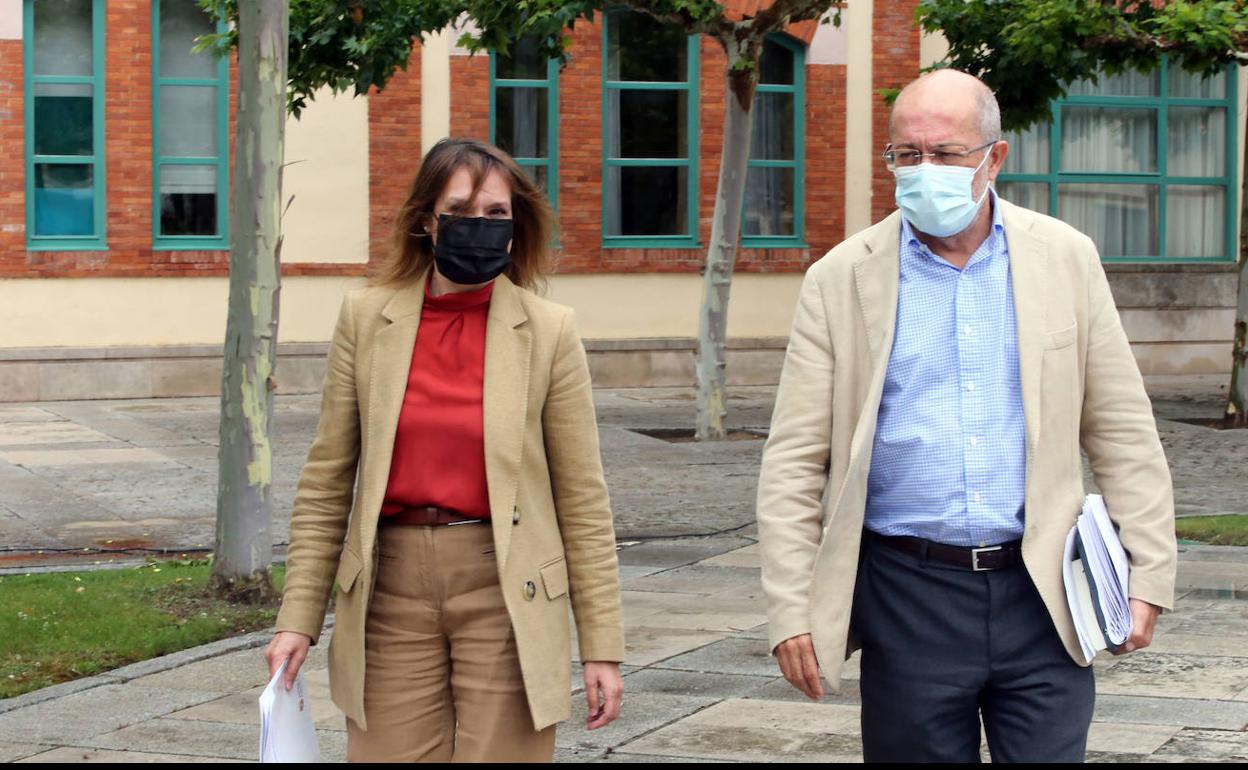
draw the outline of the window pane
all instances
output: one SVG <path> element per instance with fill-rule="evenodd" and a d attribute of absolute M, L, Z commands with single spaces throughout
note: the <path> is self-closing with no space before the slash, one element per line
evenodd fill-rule
<path fill-rule="evenodd" d="M 996 188 L 1001 198 L 1022 207 L 1045 214 L 1049 214 L 1049 185 L 1044 183 L 1029 183 L 1000 181 L 996 184 Z"/>
<path fill-rule="evenodd" d="M 1226 257 L 1225 191 L 1223 187 L 1171 185 L 1167 189 L 1167 257 Z"/>
<path fill-rule="evenodd" d="M 217 236 L 217 167 L 208 165 L 161 165 L 160 171 L 161 236 L 191 235 Z"/>
<path fill-rule="evenodd" d="M 500 79 L 524 79 L 547 80 L 547 61 L 538 55 L 538 40 L 532 36 L 526 36 L 514 42 L 507 55 L 495 54 L 495 76 Z"/>
<path fill-rule="evenodd" d="M 160 154 L 165 157 L 212 157 L 217 155 L 217 88 L 206 86 L 161 86 L 159 90 L 160 96 Z"/>
<path fill-rule="evenodd" d="M 1152 185 L 1073 184 L 1061 184 L 1058 195 L 1058 217 L 1093 238 L 1102 256 L 1109 257 L 1128 256 L 1135 257 L 1158 255 L 1158 186 Z"/>
<path fill-rule="evenodd" d="M 760 83 L 767 84 L 781 84 L 788 85 L 794 83 L 794 52 L 785 46 L 766 39 L 760 61 Z"/>
<path fill-rule="evenodd" d="M 86 84 L 34 84 L 33 89 L 34 113 L 34 155 L 91 155 L 93 151 L 93 86 Z"/>
<path fill-rule="evenodd" d="M 1023 132 L 1012 132 L 1004 136 L 1009 143 L 1009 152 L 1002 169 L 1002 173 L 1045 173 L 1049 172 L 1050 136 L 1051 124 L 1047 123 L 1034 125 Z"/>
<path fill-rule="evenodd" d="M 1078 81 L 1072 84 L 1067 93 L 1071 95 L 1102 96 L 1106 95 L 1119 96 L 1159 96 L 1160 71 L 1156 69 L 1148 73 L 1141 73 L 1133 70 L 1114 75 L 1102 75 L 1096 83 L 1089 81 Z"/>
<path fill-rule="evenodd" d="M 1152 109 L 1066 106 L 1062 110 L 1062 124 L 1061 171 L 1120 173 L 1148 173 L 1157 171 L 1157 112 Z"/>
<path fill-rule="evenodd" d="M 58 75 L 89 76 L 93 75 L 92 60 L 93 45 L 92 30 L 92 0 L 38 0 L 34 4 L 34 75 Z"/>
<path fill-rule="evenodd" d="M 746 189 L 746 205 L 742 231 L 745 236 L 793 236 L 796 232 L 794 202 L 794 170 L 787 168 L 761 168 L 753 167 L 748 169 Z"/>
<path fill-rule="evenodd" d="M 522 165 L 521 168 L 540 189 L 544 192 L 549 193 L 547 186 L 548 178 L 548 168 L 544 165 Z"/>
<path fill-rule="evenodd" d="M 608 89 L 610 112 L 608 146 L 609 157 L 630 158 L 684 158 L 687 154 L 686 117 L 687 93 L 683 91 L 653 91 Z"/>
<path fill-rule="evenodd" d="M 794 160 L 794 95 L 782 93 L 758 93 L 755 97 L 753 116 L 753 131 L 751 141 L 750 156 L 757 159 Z"/>
<path fill-rule="evenodd" d="M 38 236 L 94 236 L 94 195 L 92 166 L 83 164 L 37 164 L 34 168 L 34 205 L 35 211 L 34 234 Z"/>
<path fill-rule="evenodd" d="M 687 235 L 687 169 L 683 167 L 608 167 L 607 172 L 607 235 Z"/>
<path fill-rule="evenodd" d="M 1211 77 L 1205 78 L 1200 75 L 1188 72 L 1177 65 L 1169 67 L 1169 88 L 1171 97 L 1222 99 L 1227 98 L 1227 79 L 1225 70 L 1220 71 Z"/>
<path fill-rule="evenodd" d="M 687 82 L 687 37 L 681 29 L 673 25 L 665 25 L 645 14 L 625 10 L 608 12 L 607 17 L 608 57 L 608 79 L 614 81 L 646 81 Z"/>
<path fill-rule="evenodd" d="M 496 93 L 496 103 L 495 144 L 515 157 L 547 157 L 548 94 L 545 88 L 497 88 Z"/>
<path fill-rule="evenodd" d="M 159 11 L 159 56 L 160 76 L 168 77 L 216 78 L 217 74 L 218 58 L 210 52 L 191 53 L 197 36 L 215 33 L 215 25 L 209 15 L 199 7 L 195 0 L 161 0 Z"/>
<path fill-rule="evenodd" d="M 1226 175 L 1226 135 L 1225 110 L 1221 108 L 1171 107 L 1169 113 L 1167 155 L 1167 173 L 1171 176 L 1198 176 L 1221 177 Z"/>

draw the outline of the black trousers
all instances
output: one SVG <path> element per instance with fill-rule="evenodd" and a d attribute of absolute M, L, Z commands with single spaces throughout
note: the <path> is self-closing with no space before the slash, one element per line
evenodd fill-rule
<path fill-rule="evenodd" d="M 979 573 L 924 560 L 864 537 L 852 610 L 852 624 L 863 645 L 861 665 L 862 735 L 866 762 L 979 762 L 981 719 L 993 761 L 1083 762 L 1094 703 L 1093 670 L 1078 666 L 1068 655 L 1024 565 Z"/>

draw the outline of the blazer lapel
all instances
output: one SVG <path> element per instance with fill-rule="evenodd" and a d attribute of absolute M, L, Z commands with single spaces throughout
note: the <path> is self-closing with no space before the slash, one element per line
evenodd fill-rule
<path fill-rule="evenodd" d="M 850 445 L 850 464 L 854 464 L 862 455 L 863 449 L 873 437 L 883 385 L 895 333 L 898 301 L 900 256 L 899 252 L 900 212 L 894 212 L 865 235 L 866 253 L 858 258 L 853 265 L 855 288 L 864 325 L 871 363 L 869 379 L 859 380 L 866 386 L 859 394 L 863 407 Z"/>
<path fill-rule="evenodd" d="M 407 387 L 411 362 L 423 304 L 427 276 L 422 276 L 394 293 L 382 310 L 382 315 L 391 322 L 374 332 L 369 369 L 369 396 L 364 455 L 369 458 L 366 477 L 363 481 L 361 495 L 369 498 L 362 502 L 361 541 L 365 554 L 370 552 L 380 508 L 387 486 L 397 426 Z"/>
<path fill-rule="evenodd" d="M 512 516 L 516 502 L 526 424 L 530 370 L 531 332 L 527 324 L 528 318 L 520 301 L 519 291 L 504 274 L 495 280 L 487 324 L 483 395 L 485 465 L 496 553 L 500 569 L 505 565 L 512 527 Z"/>
<path fill-rule="evenodd" d="M 1027 440 L 1027 464 L 1029 470 L 1039 438 L 1041 401 L 1041 381 L 1046 314 L 1045 301 L 1047 294 L 1047 248 L 1045 243 L 1031 232 L 1029 227 L 1017 220 L 1012 205 L 997 198 L 1001 206 L 1009 257 L 1009 263 L 1016 318 L 1020 376 Z"/>

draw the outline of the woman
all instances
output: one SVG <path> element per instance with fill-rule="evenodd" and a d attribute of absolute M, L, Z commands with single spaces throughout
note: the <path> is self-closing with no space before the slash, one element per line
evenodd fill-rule
<path fill-rule="evenodd" d="M 271 677 L 287 658 L 287 687 L 319 635 L 332 585 L 337 581 L 336 620 L 329 656 L 332 701 L 347 715 L 349 761 L 551 761 L 555 723 L 570 716 L 569 600 L 575 614 L 592 730 L 617 716 L 622 688 L 618 664 L 624 655 L 614 531 L 600 460 L 587 361 L 569 311 L 528 291 L 540 282 L 552 235 L 550 211 L 541 193 L 507 154 L 478 141 L 446 138 L 428 152 L 397 220 L 395 254 L 374 283 L 345 297 L 329 353 L 319 425 L 300 481 L 292 516 L 285 588 L 275 636 L 266 651 Z"/>

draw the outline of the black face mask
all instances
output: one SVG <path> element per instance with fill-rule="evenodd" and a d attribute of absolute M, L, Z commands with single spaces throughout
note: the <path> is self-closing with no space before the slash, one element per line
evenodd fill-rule
<path fill-rule="evenodd" d="M 441 213 L 438 217 L 437 237 L 434 252 L 437 269 L 444 276 L 455 283 L 468 285 L 486 283 L 501 274 L 511 263 L 511 256 L 507 247 L 513 236 L 513 220 L 475 217 L 459 217 Z"/>

